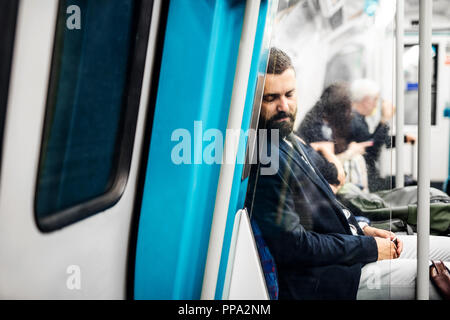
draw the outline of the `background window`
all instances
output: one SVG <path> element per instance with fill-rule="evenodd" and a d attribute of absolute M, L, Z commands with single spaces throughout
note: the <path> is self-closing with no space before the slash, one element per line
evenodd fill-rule
<path fill-rule="evenodd" d="M 419 45 L 405 45 L 404 62 L 405 73 L 404 71 L 405 79 L 405 125 L 418 125 L 418 115 L 419 97 L 418 93 L 419 87 Z M 431 124 L 436 126 L 436 120 L 437 74 L 437 66 L 439 49 L 438 45 L 434 44 L 432 45 L 433 52 L 432 56 L 433 60 L 432 69 L 432 90 L 431 94 L 432 98 L 431 107 Z"/>

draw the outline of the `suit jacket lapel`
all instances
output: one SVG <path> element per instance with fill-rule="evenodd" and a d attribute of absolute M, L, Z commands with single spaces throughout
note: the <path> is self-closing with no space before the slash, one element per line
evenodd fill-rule
<path fill-rule="evenodd" d="M 325 178 L 322 175 L 319 170 L 309 158 L 307 154 L 304 150 L 301 145 L 292 134 L 289 141 L 293 143 L 293 146 L 299 155 L 304 155 L 308 160 L 310 164 L 314 169 L 314 173 L 306 162 L 299 159 L 291 152 L 287 150 L 282 150 L 294 159 L 297 164 L 299 164 L 306 173 L 310 178 L 318 187 L 324 191 L 324 192 L 335 206 L 341 211 L 342 207 L 337 203 L 336 198 L 329 185 Z M 285 148 L 285 146 L 282 147 Z"/>
<path fill-rule="evenodd" d="M 348 233 L 351 234 L 347 219 L 344 214 L 342 206 L 338 202 L 328 183 L 323 177 L 320 172 L 312 163 L 308 158 L 308 160 L 311 164 L 316 172 L 315 174 L 310 166 L 301 158 L 301 152 L 297 149 L 302 147 L 300 145 L 294 138 L 292 142 L 294 147 L 295 148 L 291 148 L 285 141 L 281 141 L 279 148 L 292 159 L 296 164 L 300 166 L 305 173 L 313 182 L 321 190 L 322 190 L 329 199 L 331 203 L 336 209 L 336 211 Z M 304 152 L 306 156 L 306 152 Z"/>
<path fill-rule="evenodd" d="M 317 185 L 322 189 L 325 191 L 326 187 L 320 179 L 316 173 L 314 173 L 310 166 L 302 159 L 301 158 L 301 154 L 296 149 L 294 152 L 294 149 L 288 146 L 286 142 L 282 142 L 280 145 L 280 149 L 286 154 L 293 159 L 296 164 L 300 166 L 309 178 Z M 315 168 L 313 169 L 317 171 Z"/>

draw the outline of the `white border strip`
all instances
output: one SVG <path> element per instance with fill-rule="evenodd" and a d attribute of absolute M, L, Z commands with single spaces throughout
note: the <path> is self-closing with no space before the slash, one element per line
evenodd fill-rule
<path fill-rule="evenodd" d="M 230 284 L 231 286 L 231 279 L 233 271 L 233 267 L 236 254 L 236 248 L 239 229 L 240 223 L 241 218 L 245 209 L 239 210 L 235 216 L 232 236 L 228 258 L 227 270 L 225 278 L 225 282 L 222 295 L 222 300 L 228 300 L 229 298 Z"/>

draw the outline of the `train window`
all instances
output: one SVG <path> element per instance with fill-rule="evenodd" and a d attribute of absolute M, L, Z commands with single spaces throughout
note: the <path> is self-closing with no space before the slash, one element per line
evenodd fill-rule
<path fill-rule="evenodd" d="M 18 7 L 18 1 L 2 1 L 0 4 L 0 39 L 2 39 L 0 42 L 0 163 L 1 165 L 3 132 L 6 114 L 6 109 L 9 87 L 9 82 L 11 66 L 15 32 Z"/>
<path fill-rule="evenodd" d="M 418 125 L 418 111 L 419 97 L 418 92 L 419 88 L 418 84 L 419 80 L 419 45 L 405 45 L 404 61 L 405 67 L 405 124 L 410 125 Z M 436 126 L 437 80 L 437 68 L 438 64 L 439 46 L 434 43 L 432 47 L 433 51 L 432 55 L 433 59 L 432 72 L 432 85 L 431 118 L 431 124 Z"/>
<path fill-rule="evenodd" d="M 126 184 L 133 146 L 146 52 L 151 13 L 153 1 L 110 0 L 62 0 L 59 4 L 52 65 L 36 192 L 35 211 L 38 227 L 45 232 L 60 228 L 108 208 L 118 201 Z"/>

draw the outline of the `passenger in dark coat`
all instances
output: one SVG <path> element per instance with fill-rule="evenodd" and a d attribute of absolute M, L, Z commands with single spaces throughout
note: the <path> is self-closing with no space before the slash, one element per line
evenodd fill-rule
<path fill-rule="evenodd" d="M 384 103 L 382 109 L 382 118 L 373 132 L 369 132 L 369 127 L 366 121 L 366 117 L 372 114 L 378 103 L 379 97 L 379 90 L 376 83 L 367 79 L 360 79 L 353 82 L 351 88 L 351 94 L 353 106 L 353 112 L 348 140 L 359 142 L 366 141 L 372 141 L 372 146 L 368 147 L 364 156 L 366 162 L 369 185 L 369 190 L 372 192 L 380 190 L 391 189 L 390 179 L 381 179 L 378 161 L 383 146 L 391 148 L 391 138 L 389 134 L 389 128 L 388 121 L 392 118 L 393 112 L 393 108 L 390 104 Z"/>
<path fill-rule="evenodd" d="M 363 231 L 350 211 L 338 202 L 330 186 L 308 155 L 314 150 L 292 133 L 297 109 L 297 101 L 295 72 L 288 57 L 282 52 L 272 48 L 266 79 L 259 127 L 271 130 L 277 129 L 281 139 L 273 141 L 270 136 L 268 149 L 272 150 L 272 155 L 278 155 L 278 171 L 273 175 L 260 174 L 265 165 L 256 166 L 251 175 L 246 206 L 251 209 L 252 218 L 259 226 L 277 265 L 280 292 L 279 299 L 356 299 L 362 268 L 365 264 L 379 260 L 396 258 L 402 252 L 402 241 L 396 247 L 390 240 L 394 235 L 390 232 L 365 226 Z"/>

